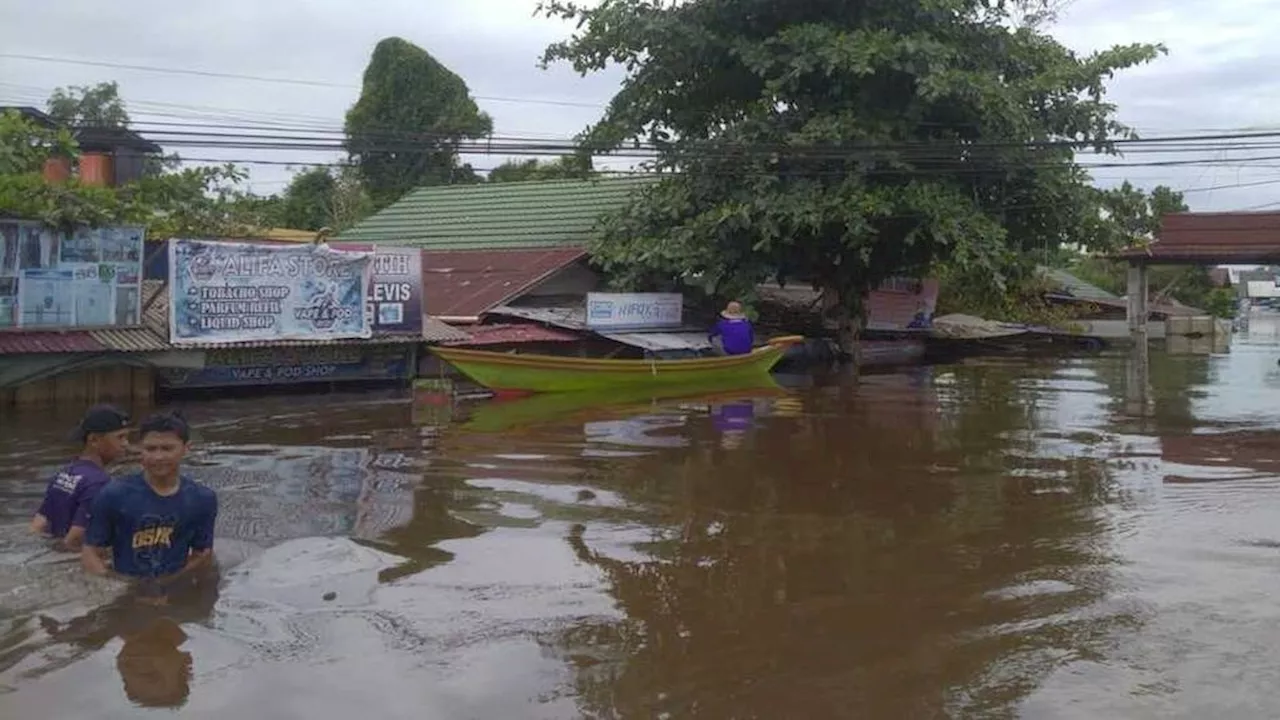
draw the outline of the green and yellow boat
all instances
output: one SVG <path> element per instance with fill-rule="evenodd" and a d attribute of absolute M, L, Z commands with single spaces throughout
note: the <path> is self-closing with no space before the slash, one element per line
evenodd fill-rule
<path fill-rule="evenodd" d="M 729 382 L 740 382 L 747 387 L 767 377 L 789 346 L 803 342 L 803 337 L 794 335 L 774 338 L 744 355 L 671 360 L 651 359 L 598 359 L 529 354 L 512 354 L 458 348 L 432 347 L 430 350 L 475 382 L 498 393 L 533 393 L 618 390 L 626 388 L 667 388 L 705 384 L 710 380 L 722 387 Z"/>

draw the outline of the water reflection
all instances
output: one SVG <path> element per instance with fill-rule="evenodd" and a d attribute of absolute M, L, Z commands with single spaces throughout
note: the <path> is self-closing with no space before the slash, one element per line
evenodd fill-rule
<path fill-rule="evenodd" d="M 996 392 L 990 383 L 972 382 L 982 369 L 958 367 L 940 373 L 948 394 L 934 392 L 928 375 L 870 377 L 850 395 L 838 390 L 807 396 L 804 415 L 772 420 L 754 439 L 753 454 L 689 453 L 680 458 L 650 457 L 609 485 L 637 505 L 663 508 L 661 536 L 645 544 L 642 559 L 614 558 L 619 539 L 582 523 L 565 536 L 578 559 L 600 569 L 627 619 L 579 625 L 545 641 L 578 670 L 577 689 L 584 714 L 605 717 L 845 717 L 851 706 L 870 717 L 927 717 L 1004 708 L 1062 661 L 1061 653 L 1077 650 L 1136 618 L 1124 608 L 1095 607 L 1109 588 L 1105 523 L 1097 511 L 1109 479 L 1104 465 L 1068 462 L 1070 448 L 1059 458 L 1072 493 L 1043 497 L 1035 484 L 1001 474 L 1010 464 L 1007 429 L 1026 428 L 1026 395 Z M 690 424 L 689 436 L 724 432 L 724 417 L 716 412 L 707 423 Z M 1008 383 L 1051 379 L 1059 368 L 1050 365 Z"/>

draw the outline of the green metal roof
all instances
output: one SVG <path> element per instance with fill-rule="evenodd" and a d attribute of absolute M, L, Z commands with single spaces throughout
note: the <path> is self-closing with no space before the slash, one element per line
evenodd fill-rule
<path fill-rule="evenodd" d="M 654 176 L 628 176 L 580 180 L 539 181 L 426 187 L 418 189 L 338 236 L 337 240 L 353 242 L 377 242 L 433 250 L 492 250 L 526 248 L 581 247 L 589 241 L 601 216 L 622 207 L 633 192 L 653 182 Z"/>
<path fill-rule="evenodd" d="M 1087 282 L 1061 269 L 1039 266 L 1040 272 L 1051 282 L 1059 286 L 1061 290 L 1078 298 L 1096 300 L 1100 299 L 1111 300 L 1120 300 L 1119 296 Z"/>

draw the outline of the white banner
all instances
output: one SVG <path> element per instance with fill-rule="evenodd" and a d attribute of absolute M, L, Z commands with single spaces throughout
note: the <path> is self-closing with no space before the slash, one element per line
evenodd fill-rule
<path fill-rule="evenodd" d="M 371 252 L 341 252 L 324 245 L 287 245 L 171 240 L 169 246 L 170 298 L 170 334 L 173 345 L 208 345 L 255 341 L 370 338 L 373 326 L 366 310 L 366 298 L 373 266 Z"/>
<path fill-rule="evenodd" d="M 614 331 L 668 328 L 678 328 L 682 326 L 683 296 L 677 293 L 587 293 L 586 323 L 590 329 Z"/>

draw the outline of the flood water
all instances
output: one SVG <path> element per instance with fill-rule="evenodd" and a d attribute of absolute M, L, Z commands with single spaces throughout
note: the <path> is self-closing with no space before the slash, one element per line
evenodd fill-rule
<path fill-rule="evenodd" d="M 59 418 L 27 411 L 0 423 L 0 718 L 166 717 L 271 719 L 458 718 L 1280 718 L 1280 329 L 1263 317 L 1222 356 L 1174 355 L 1151 350 L 1148 395 L 1134 395 L 1125 351 L 1045 359 L 989 358 L 840 382 L 785 378 L 786 392 L 690 399 L 599 410 L 488 404 L 449 417 L 395 392 L 194 402 L 182 406 L 199 431 L 191 473 L 219 490 L 221 582 L 147 609 L 23 534 L 48 473 L 66 458 L 65 435 L 80 407 Z"/>

